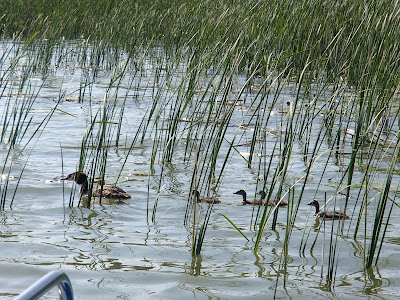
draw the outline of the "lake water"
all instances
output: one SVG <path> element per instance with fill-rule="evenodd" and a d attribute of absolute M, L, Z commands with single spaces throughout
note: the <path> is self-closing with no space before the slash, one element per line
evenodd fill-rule
<path fill-rule="evenodd" d="M 323 202 L 325 192 L 330 196 L 334 194 L 342 174 L 342 164 L 326 163 L 323 159 L 315 164 L 296 218 L 284 265 L 283 252 L 286 229 L 286 208 L 280 209 L 276 231 L 267 226 L 257 252 L 253 252 L 256 235 L 251 226 L 253 206 L 241 206 L 241 197 L 232 193 L 240 189 L 247 190 L 250 198 L 254 196 L 259 177 L 256 166 L 249 169 L 242 156 L 247 157 L 249 150 L 246 144 L 251 135 L 244 135 L 237 148 L 241 154 L 233 152 L 217 195 L 223 203 L 214 206 L 201 254 L 193 259 L 191 254 L 192 236 L 184 221 L 192 173 L 191 166 L 174 159 L 164 172 L 155 220 L 151 221 L 151 209 L 156 198 L 160 170 L 157 165 L 153 175 L 149 167 L 154 136 L 149 135 L 129 153 L 117 184 L 133 195 L 124 205 L 94 205 L 90 208 L 76 207 L 78 195 L 76 190 L 74 207 L 68 207 L 73 183 L 60 181 L 61 176 L 76 170 L 79 161 L 82 138 L 98 109 L 102 107 L 114 71 L 105 64 L 98 70 L 96 79 L 84 89 L 83 101 L 79 101 L 79 89 L 90 80 L 91 71 L 77 62 L 78 45 L 71 44 L 58 49 L 50 63 L 49 73 L 31 73 L 22 89 L 18 90 L 27 68 L 32 65 L 32 56 L 28 54 L 20 58 L 14 74 L 6 70 L 22 45 L 4 42 L 0 48 L 2 74 L 0 108 L 4 121 L 6 110 L 29 94 L 36 97 L 27 119 L 33 117 L 26 134 L 7 156 L 9 145 L 7 133 L 0 149 L 4 175 L 10 170 L 5 207 L 0 213 L 0 296 L 11 299 L 49 271 L 62 270 L 70 277 L 76 299 L 268 299 L 274 296 L 278 298 L 383 299 L 400 297 L 400 241 L 398 237 L 400 213 L 397 208 L 393 210 L 378 264 L 366 273 L 364 269 L 363 255 L 369 245 L 363 238 L 364 228 L 355 240 L 351 234 L 355 220 L 345 221 L 343 237 L 333 235 L 337 248 L 334 283 L 332 288 L 326 283 L 332 222 L 321 223 L 313 218 L 314 211 L 306 204 L 315 197 Z M 134 77 L 129 69 L 120 84 L 116 105 L 117 112 L 124 105 L 124 112 L 118 148 L 112 146 L 108 151 L 106 177 L 108 182 L 115 182 L 138 127 L 158 91 L 162 97 L 175 97 L 173 89 L 178 86 L 184 74 L 184 66 L 176 68 L 168 85 L 169 91 L 161 90 L 167 86 L 159 83 L 165 75 L 164 56 L 154 53 L 140 57 L 140 76 Z M 295 86 L 288 84 L 281 92 L 275 109 L 271 110 L 271 133 L 267 135 L 267 144 L 275 145 L 277 136 L 274 132 L 288 113 L 287 102 L 295 100 Z M 302 146 L 296 140 L 289 172 L 294 180 L 304 175 Z M 252 130 L 238 127 L 247 116 L 247 107 L 237 105 L 226 138 Z M 61 94 L 62 98 L 45 127 L 41 126 L 28 145 L 24 147 L 41 122 L 57 103 Z M 237 93 L 247 78 L 237 75 L 232 93 Z M 359 189 L 353 188 L 349 207 L 360 207 L 355 202 Z M 376 194 L 386 178 L 383 172 L 376 177 Z M 185 141 L 177 143 L 177 156 L 184 157 Z M 249 239 L 248 242 L 220 213 L 228 217 Z M 255 97 L 260 78 L 253 92 L 246 93 L 247 101 Z M 357 169 L 354 176 L 360 183 L 364 175 L 362 170 Z M 18 188 L 11 209 L 9 204 L 18 183 Z M 204 212 L 208 204 L 199 204 L 198 208 Z M 399 176 L 394 176 L 393 182 L 400 183 Z M 320 123 L 320 116 L 315 116 L 315 124 Z M 327 144 L 320 149 L 321 153 L 329 148 Z M 376 205 L 371 197 L 371 212 Z M 299 195 L 300 188 L 295 190 L 295 197 Z M 2 179 L 2 191 L 5 183 L 5 175 Z M 277 158 L 273 162 L 273 167 L 279 163 Z M 323 171 L 325 180 L 319 182 Z M 368 222 L 373 222 L 372 216 L 368 215 Z M 150 217 L 146 204 L 150 203 Z M 303 252 L 299 250 L 306 240 Z M 272 147 L 265 152 L 270 156 Z M 57 57 L 61 57 L 56 69 Z"/>

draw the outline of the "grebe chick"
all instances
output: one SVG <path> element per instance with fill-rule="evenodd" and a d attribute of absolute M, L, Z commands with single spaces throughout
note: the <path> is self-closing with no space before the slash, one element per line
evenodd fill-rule
<path fill-rule="evenodd" d="M 271 198 L 270 200 L 269 198 L 268 205 L 271 206 L 276 206 L 278 203 L 278 206 L 287 206 L 288 204 L 289 203 L 285 200 L 278 201 Z M 265 192 L 262 190 L 261 190 L 256 194 L 261 195 L 262 200 L 265 204 L 266 200 L 266 192 Z"/>
<path fill-rule="evenodd" d="M 321 218 L 334 220 L 335 219 L 348 219 L 349 217 L 347 213 L 343 211 L 337 211 L 339 210 L 331 211 L 320 211 L 320 208 L 318 200 L 315 199 L 308 203 L 308 205 L 314 206 L 316 210 L 315 215 Z"/>
<path fill-rule="evenodd" d="M 242 205 L 250 204 L 251 205 L 264 205 L 265 203 L 265 198 L 263 202 L 263 200 L 256 199 L 252 200 L 247 200 L 247 194 L 245 190 L 242 189 L 232 194 L 235 194 L 242 195 L 243 199 L 242 201 Z"/>
<path fill-rule="evenodd" d="M 92 192 L 92 197 L 100 197 L 100 192 L 101 192 L 101 198 L 118 199 L 127 199 L 131 198 L 131 195 L 122 189 L 114 185 L 105 184 L 101 186 L 93 187 Z M 71 180 L 75 181 L 79 185 L 81 185 L 79 192 L 81 196 L 86 196 L 88 193 L 88 179 L 86 174 L 82 172 L 73 172 L 60 180 Z"/>
<path fill-rule="evenodd" d="M 222 202 L 217 198 L 211 197 L 205 197 L 201 198 L 200 195 L 199 191 L 195 190 L 197 191 L 192 191 L 192 193 L 196 195 L 197 202 L 200 203 L 212 203 L 217 204 Z"/>

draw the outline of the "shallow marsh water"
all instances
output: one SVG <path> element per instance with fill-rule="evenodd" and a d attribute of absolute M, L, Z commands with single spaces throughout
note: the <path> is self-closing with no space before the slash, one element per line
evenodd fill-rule
<path fill-rule="evenodd" d="M 25 167 L 12 208 L 8 207 L 9 197 L 4 211 L 0 211 L 0 295 L 6 298 L 15 296 L 32 283 L 51 270 L 59 269 L 67 273 L 72 282 L 76 299 L 241 299 L 245 298 L 258 299 L 272 298 L 275 293 L 277 298 L 316 299 L 324 297 L 335 299 L 391 298 L 400 296 L 400 261 L 398 257 L 400 242 L 398 238 L 400 213 L 397 208 L 393 211 L 378 266 L 367 273 L 363 268 L 364 241 L 352 239 L 350 220 L 345 222 L 343 238 L 338 237 L 340 249 L 334 289 L 325 284 L 328 260 L 327 255 L 332 223 L 326 223 L 318 235 L 313 252 L 310 248 L 316 238 L 319 221 L 312 218 L 314 211 L 303 201 L 300 206 L 286 260 L 286 267 L 282 262 L 282 249 L 285 237 L 286 215 L 285 208 L 280 209 L 276 231 L 267 229 L 257 253 L 252 252 L 256 233 L 250 229 L 253 206 L 242 206 L 240 197 L 232 193 L 242 188 L 248 191 L 250 198 L 254 195 L 258 178 L 256 170 L 249 169 L 240 154 L 234 153 L 228 164 L 218 195 L 223 203 L 214 207 L 201 255 L 193 260 L 191 254 L 191 234 L 183 225 L 191 175 L 185 164 L 170 163 L 165 176 L 154 223 L 149 217 L 147 209 L 147 198 L 152 204 L 157 196 L 156 183 L 157 173 L 149 179 L 149 163 L 153 140 L 149 136 L 140 147 L 135 147 L 130 154 L 118 184 L 134 196 L 124 205 L 95 205 L 90 208 L 68 207 L 72 183 L 59 181 L 63 173 L 74 172 L 78 164 L 82 137 L 90 122 L 90 118 L 101 105 L 112 74 L 111 70 L 100 70 L 97 79 L 92 85 L 90 97 L 78 103 L 77 90 L 81 83 L 83 71 L 72 60 L 70 68 L 66 65 L 57 69 L 44 78 L 39 74 L 30 78 L 33 87 L 42 85 L 30 114 L 35 118 L 29 130 L 33 130 L 56 103 L 60 93 L 65 92 L 66 96 L 58 105 L 45 129 L 24 150 L 18 145 L 12 150 L 13 164 L 7 194 L 12 195 L 21 171 Z M 127 78 L 120 86 L 119 95 L 127 95 L 120 144 L 129 146 L 135 131 L 150 104 L 157 88 L 154 60 L 143 57 L 140 82 Z M 311 180 L 306 187 L 304 198 L 312 200 L 316 195 L 322 201 L 324 192 L 333 193 L 340 177 L 341 164 L 329 164 L 324 176 L 328 178 L 320 187 L 319 177 L 325 165 L 322 161 L 313 168 Z M 116 179 L 126 153 L 126 148 L 110 148 L 107 161 L 106 179 L 111 182 Z M 293 87 L 289 85 L 281 93 L 270 123 L 279 126 L 283 115 L 287 113 L 286 102 L 294 100 Z M 295 143 L 291 173 L 294 179 L 304 175 L 301 146 Z M 238 128 L 247 106 L 237 106 L 227 138 L 242 128 Z M 0 102 L 0 111 L 4 112 L 7 96 L 15 102 L 15 90 L 7 89 Z M 219 213 L 228 216 L 251 241 L 246 241 Z M 4 161 L 7 151 L 7 146 L 4 142 L 0 152 Z M 266 140 L 274 145 L 277 136 L 271 133 Z M 248 151 L 247 146 L 237 146 L 244 157 Z M 237 76 L 238 88 L 245 80 L 244 76 Z M 306 236 L 308 240 L 303 252 L 299 250 Z M 176 83 L 183 73 L 176 72 Z M 177 151 L 184 151 L 183 141 Z M 377 181 L 385 182 L 383 173 Z M 354 175 L 363 178 L 359 169 Z M 199 208 L 205 210 L 207 204 L 201 204 Z M 5 43 L 2 51 L 11 46 Z M 353 189 L 353 200 L 358 191 Z M 399 183 L 399 176 L 393 179 Z M 18 76 L 14 79 L 18 86 Z M 250 93 L 246 97 L 256 96 Z"/>

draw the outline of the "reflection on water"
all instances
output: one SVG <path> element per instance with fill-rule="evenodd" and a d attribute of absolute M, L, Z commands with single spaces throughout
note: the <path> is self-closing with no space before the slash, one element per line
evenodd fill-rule
<path fill-rule="evenodd" d="M 202 265 L 202 256 L 201 254 L 196 257 L 193 257 L 192 260 L 190 268 L 190 270 L 189 274 L 192 275 L 197 276 L 201 275 Z"/>

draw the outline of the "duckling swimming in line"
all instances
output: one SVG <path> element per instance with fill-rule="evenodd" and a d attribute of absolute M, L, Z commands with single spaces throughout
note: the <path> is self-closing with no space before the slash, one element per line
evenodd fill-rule
<path fill-rule="evenodd" d="M 217 198 L 211 197 L 207 197 L 201 198 L 200 195 L 199 191 L 195 190 L 197 191 L 192 191 L 192 193 L 196 195 L 197 202 L 200 203 L 212 203 L 217 204 L 222 202 Z"/>
<path fill-rule="evenodd" d="M 268 204 L 270 206 L 276 206 L 278 203 L 278 206 L 287 206 L 288 204 L 289 203 L 285 200 L 277 201 L 273 199 L 269 199 Z M 266 201 L 266 192 L 265 192 L 262 190 L 261 190 L 256 194 L 260 195 L 263 200 L 264 204 Z"/>
<path fill-rule="evenodd" d="M 321 218 L 333 220 L 336 219 L 348 219 L 349 217 L 347 213 L 343 211 L 337 211 L 339 210 L 331 211 L 320 211 L 320 206 L 318 200 L 315 199 L 308 203 L 308 205 L 314 206 L 316 210 L 315 215 Z"/>
<path fill-rule="evenodd" d="M 247 194 L 245 190 L 242 189 L 232 194 L 235 194 L 242 195 L 243 199 L 242 201 L 242 205 L 250 204 L 251 205 L 264 205 L 265 203 L 265 199 L 260 200 L 258 199 L 251 200 L 247 200 Z"/>
<path fill-rule="evenodd" d="M 93 187 L 92 192 L 92 197 L 100 197 L 100 192 L 102 198 L 117 199 L 127 199 L 131 198 L 131 195 L 122 189 L 114 185 L 105 184 L 101 186 Z M 71 180 L 75 181 L 79 185 L 81 185 L 79 192 L 81 196 L 86 196 L 88 193 L 88 179 L 86 174 L 82 172 L 73 172 L 60 180 Z"/>

